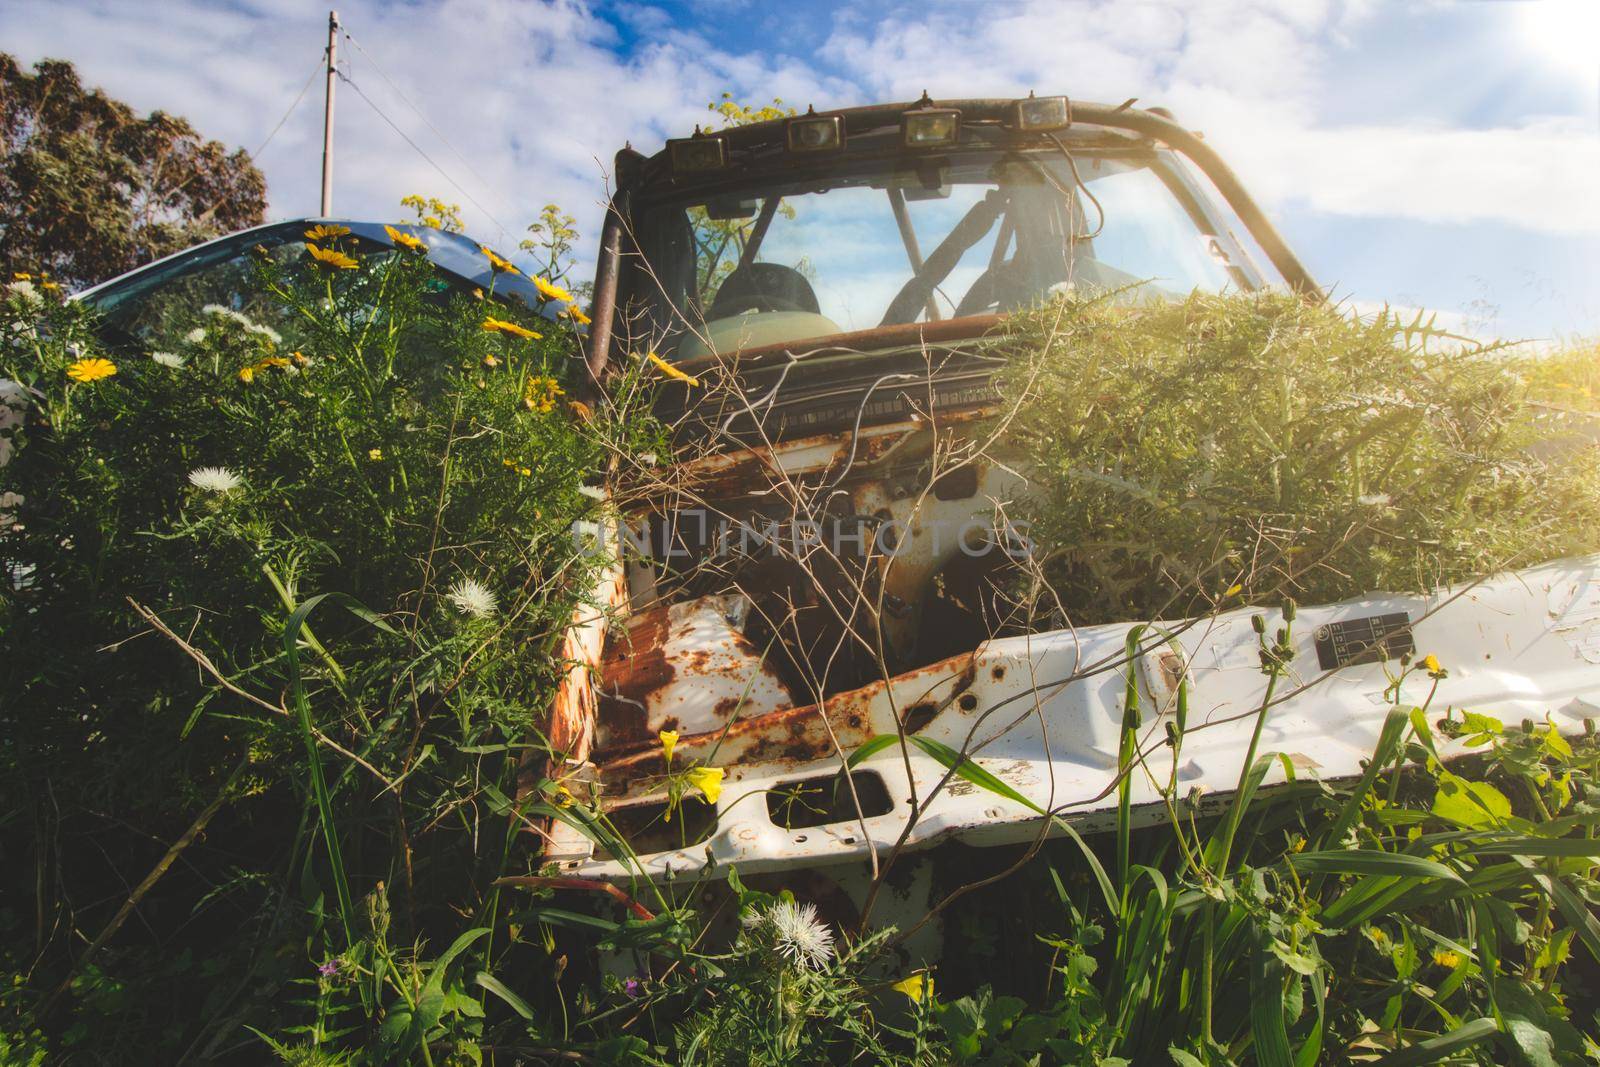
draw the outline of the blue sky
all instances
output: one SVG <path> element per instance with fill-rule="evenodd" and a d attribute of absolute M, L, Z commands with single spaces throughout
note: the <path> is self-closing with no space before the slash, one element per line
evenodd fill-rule
<path fill-rule="evenodd" d="M 648 152 L 705 117 L 705 104 L 726 88 L 745 100 L 840 106 L 894 99 L 1059 92 L 1088 99 L 1167 105 L 1226 154 L 1321 280 L 1363 308 L 1386 302 L 1441 311 L 1441 321 L 1480 333 L 1546 339 L 1600 331 L 1600 0 L 1183 0 L 774 4 L 721 0 L 653 4 L 523 0 L 350 0 L 338 6 L 357 47 L 344 47 L 352 80 L 450 176 L 442 177 L 353 92 L 340 90 L 335 212 L 372 217 L 395 216 L 399 196 L 418 190 L 462 202 L 473 233 L 508 246 L 545 201 L 558 201 L 595 234 L 611 155 L 625 140 Z M 208 134 L 255 149 L 316 67 L 328 7 L 314 0 L 172 1 L 160 7 L 107 0 L 14 0 L 0 8 L 0 45 L 27 63 L 47 55 L 75 60 L 85 78 L 140 108 L 181 112 Z M 261 155 L 276 216 L 315 212 L 321 117 L 318 82 Z"/>

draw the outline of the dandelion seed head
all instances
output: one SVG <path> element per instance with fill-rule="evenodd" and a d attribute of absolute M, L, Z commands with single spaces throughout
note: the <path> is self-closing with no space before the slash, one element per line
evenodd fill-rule
<path fill-rule="evenodd" d="M 480 582 L 472 578 L 462 578 L 453 584 L 446 597 L 461 614 L 475 618 L 486 618 L 494 614 L 497 609 L 497 599 L 494 593 Z"/>
<path fill-rule="evenodd" d="M 188 476 L 189 483 L 204 492 L 226 493 L 236 489 L 242 484 L 242 479 L 230 469 L 222 467 L 200 467 L 191 471 Z"/>

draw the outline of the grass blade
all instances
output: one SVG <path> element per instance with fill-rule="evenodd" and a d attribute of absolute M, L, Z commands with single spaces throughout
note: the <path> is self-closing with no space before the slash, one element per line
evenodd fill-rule
<path fill-rule="evenodd" d="M 1422 1065 L 1437 1063 L 1457 1052 L 1488 1039 L 1500 1031 L 1494 1019 L 1483 1016 L 1446 1033 L 1417 1043 L 1389 1054 L 1378 1061 L 1375 1067 L 1418 1067 Z"/>

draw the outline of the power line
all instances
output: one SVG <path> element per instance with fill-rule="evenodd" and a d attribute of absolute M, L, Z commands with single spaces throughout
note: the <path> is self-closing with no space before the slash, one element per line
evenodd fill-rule
<path fill-rule="evenodd" d="M 374 70 L 395 94 L 424 124 L 450 152 L 484 190 L 492 194 L 502 208 L 511 206 L 497 194 L 493 186 L 474 170 L 472 163 L 457 149 L 439 128 L 434 125 L 423 110 L 405 94 L 370 53 L 346 29 L 345 37 L 371 64 Z"/>
<path fill-rule="evenodd" d="M 284 125 L 303 99 L 318 73 L 324 69 L 324 59 L 319 57 L 318 62 L 313 67 L 306 81 L 293 101 L 260 145 L 251 155 L 252 160 L 257 159 Z"/>
<path fill-rule="evenodd" d="M 493 223 L 507 240 L 511 239 L 511 233 L 495 216 L 464 188 L 430 156 L 423 150 L 380 108 L 376 105 L 348 75 L 343 72 L 338 72 L 338 76 L 364 101 L 425 161 Z"/>

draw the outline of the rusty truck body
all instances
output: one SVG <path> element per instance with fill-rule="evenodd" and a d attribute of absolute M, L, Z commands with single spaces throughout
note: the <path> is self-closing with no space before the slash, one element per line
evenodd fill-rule
<path fill-rule="evenodd" d="M 1017 623 L 1003 592 L 1029 547 L 1006 511 L 1027 489 L 1026 462 L 995 443 L 996 381 L 1009 365 L 1008 316 L 1069 290 L 1130 302 L 1277 285 L 1319 298 L 1315 281 L 1214 149 L 1163 111 L 1044 98 L 915 102 L 804 115 L 675 140 L 655 156 L 619 152 L 597 270 L 586 362 L 596 381 L 645 358 L 674 369 L 656 410 L 675 431 L 676 456 L 622 457 L 614 525 L 600 532 L 616 552 L 590 608 L 568 633 L 569 672 L 553 711 L 550 776 L 591 797 L 630 838 L 634 855 L 612 856 L 563 823 L 550 826 L 544 856 L 570 876 L 671 878 L 735 864 L 741 873 L 875 870 L 885 858 L 954 838 L 977 844 L 1031 841 L 1050 828 L 1043 811 L 1092 829 L 1110 817 L 1128 687 L 1140 694 L 1153 774 L 1133 781 L 1132 806 L 1155 814 L 1158 779 L 1210 798 L 1236 783 L 1265 685 L 1251 609 L 1136 630 L 1130 624 L 1072 627 L 1069 614 Z M 1593 560 L 1560 563 L 1458 589 L 1299 609 L 1286 692 L 1273 708 L 1261 745 L 1287 755 L 1267 784 L 1291 774 L 1357 775 L 1387 712 L 1385 657 L 1448 647 L 1454 665 L 1436 700 L 1577 725 L 1600 704 L 1600 579 Z M 663 730 L 676 735 L 674 760 L 723 768 L 724 786 L 716 804 L 686 802 L 669 822 Z M 1182 691 L 1191 732 L 1175 768 L 1159 742 Z M 938 755 L 954 751 L 1015 794 L 977 786 Z"/>

